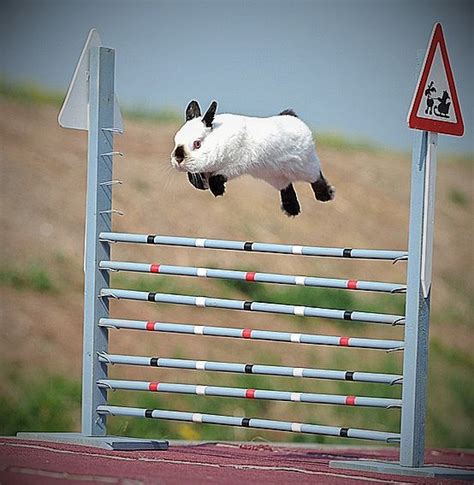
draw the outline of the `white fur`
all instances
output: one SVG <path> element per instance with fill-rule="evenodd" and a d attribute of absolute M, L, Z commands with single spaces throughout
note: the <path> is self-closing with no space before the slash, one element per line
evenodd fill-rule
<path fill-rule="evenodd" d="M 194 173 L 205 173 L 224 176 L 229 180 L 245 174 L 264 180 L 278 190 L 284 189 L 291 183 L 297 181 L 314 182 L 320 178 L 320 162 L 316 152 L 312 133 L 305 123 L 293 116 L 286 115 L 264 118 L 250 117 L 231 114 L 221 114 L 215 116 L 211 129 L 205 127 L 200 116 L 185 123 L 175 135 L 175 149 L 180 145 L 184 145 L 185 159 L 179 164 L 174 155 L 174 149 L 171 158 L 171 164 L 176 170 Z M 201 141 L 201 146 L 198 150 L 193 148 L 195 139 Z"/>

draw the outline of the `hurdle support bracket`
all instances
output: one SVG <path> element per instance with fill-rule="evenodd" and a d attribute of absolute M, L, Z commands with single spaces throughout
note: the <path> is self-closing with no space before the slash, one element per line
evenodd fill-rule
<path fill-rule="evenodd" d="M 43 433 L 23 432 L 16 434 L 17 438 L 34 441 L 40 441 L 66 443 L 100 448 L 118 451 L 167 450 L 169 445 L 168 441 L 137 438 L 112 436 L 105 435 L 103 436 L 87 436 L 81 433 Z"/>
<path fill-rule="evenodd" d="M 474 472 L 458 468 L 439 466 L 433 466 L 409 467 L 400 465 L 399 462 L 366 460 L 361 459 L 348 461 L 338 460 L 329 462 L 329 466 L 332 468 L 362 471 L 367 472 L 382 473 L 394 475 L 433 478 L 446 478 L 470 480 L 474 478 Z"/>

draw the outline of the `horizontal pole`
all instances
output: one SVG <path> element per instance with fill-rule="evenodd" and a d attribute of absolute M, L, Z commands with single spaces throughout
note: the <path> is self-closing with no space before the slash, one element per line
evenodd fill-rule
<path fill-rule="evenodd" d="M 196 238 L 169 236 L 149 235 L 109 232 L 103 232 L 99 235 L 100 241 L 131 243 L 139 243 L 170 246 L 193 247 L 212 249 L 243 251 L 311 256 L 345 258 L 384 260 L 394 261 L 397 260 L 404 260 L 408 258 L 408 251 L 403 251 L 368 249 L 340 248 L 321 247 L 250 242 Z"/>
<path fill-rule="evenodd" d="M 272 430 L 303 433 L 307 434 L 354 438 L 385 442 L 388 443 L 399 443 L 401 434 L 361 429 L 328 426 L 294 422 L 281 421 L 252 418 L 197 413 L 165 410 L 112 406 L 99 406 L 96 411 L 100 414 L 116 416 L 141 417 L 146 418 L 181 421 L 199 423 L 223 425 Z"/>
<path fill-rule="evenodd" d="M 105 261 L 99 262 L 99 268 L 103 270 L 136 272 L 168 275 L 213 278 L 254 282 L 293 285 L 297 285 L 309 287 L 320 287 L 340 289 L 356 290 L 393 293 L 402 293 L 406 291 L 406 285 L 392 283 L 339 279 L 326 278 L 265 273 L 242 271 L 202 268 L 187 266 L 180 266 L 156 264 L 125 262 Z"/>
<path fill-rule="evenodd" d="M 100 362 L 113 365 L 130 365 L 206 371 L 226 372 L 259 375 L 266 375 L 309 378 L 357 382 L 376 383 L 393 385 L 402 383 L 402 375 L 362 372 L 354 371 L 318 369 L 244 363 L 234 363 L 185 359 L 119 355 L 114 354 L 100 353 L 98 356 Z"/>
<path fill-rule="evenodd" d="M 323 318 L 350 321 L 396 325 L 404 323 L 404 317 L 397 315 L 351 311 L 292 305 L 256 302 L 237 300 L 173 294 L 148 292 L 106 288 L 100 290 L 100 296 L 121 299 L 147 301 L 158 303 L 185 305 L 235 310 L 241 310 L 268 313 L 284 314 L 297 316 Z"/>
<path fill-rule="evenodd" d="M 268 341 L 276 341 L 303 344 L 323 345 L 392 351 L 397 350 L 402 350 L 405 342 L 397 340 L 389 340 L 371 339 L 341 336 L 334 336 L 294 333 L 259 330 L 247 328 L 235 328 L 207 326 L 148 321 L 103 318 L 99 320 L 99 326 L 109 327 L 119 329 L 130 329 L 169 333 L 173 333 L 222 337 L 238 338 Z"/>
<path fill-rule="evenodd" d="M 401 408 L 401 400 L 384 398 L 354 396 L 350 395 L 346 396 L 342 395 L 308 393 L 241 388 L 186 384 L 181 384 L 161 382 L 138 381 L 105 379 L 101 379 L 96 382 L 99 387 L 114 390 L 146 391 L 182 394 L 191 394 L 204 396 L 208 396 L 270 400 L 286 401 L 319 404 L 325 404 L 355 406 L 369 407 L 390 409 L 391 408 Z"/>

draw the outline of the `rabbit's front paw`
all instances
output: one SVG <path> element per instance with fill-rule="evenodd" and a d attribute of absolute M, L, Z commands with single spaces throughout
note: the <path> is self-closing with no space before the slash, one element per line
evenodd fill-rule
<path fill-rule="evenodd" d="M 213 175 L 209 177 L 209 188 L 213 195 L 216 197 L 224 195 L 226 187 L 225 186 L 226 181 L 227 183 L 227 179 L 225 176 L 221 175 Z"/>

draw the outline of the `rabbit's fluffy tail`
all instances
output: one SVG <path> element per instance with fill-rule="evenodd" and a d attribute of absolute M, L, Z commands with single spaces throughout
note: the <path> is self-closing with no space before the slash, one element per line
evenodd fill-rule
<path fill-rule="evenodd" d="M 327 181 L 320 171 L 320 176 L 315 182 L 311 183 L 311 186 L 315 195 L 315 198 L 320 201 L 325 202 L 329 201 L 334 199 L 335 195 L 335 190 L 333 186 L 329 185 Z"/>

